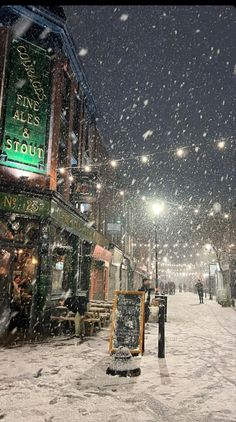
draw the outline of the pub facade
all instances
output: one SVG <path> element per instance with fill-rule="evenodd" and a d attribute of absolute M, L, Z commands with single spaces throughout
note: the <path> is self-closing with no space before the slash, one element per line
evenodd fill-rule
<path fill-rule="evenodd" d="M 82 204 L 77 195 L 79 182 L 85 166 L 93 163 L 96 146 L 96 108 L 87 81 L 76 56 L 71 38 L 67 30 L 65 17 L 62 7 L 20 6 L 1 6 L 0 11 L 0 58 L 0 111 L 1 115 L 0 132 L 0 339 L 10 330 L 12 334 L 12 316 L 15 310 L 17 320 L 20 287 L 25 283 L 30 298 L 21 312 L 21 316 L 28 333 L 41 332 L 47 329 L 47 309 L 64 294 L 84 294 L 89 298 L 91 267 L 92 260 L 96 260 L 96 247 L 100 249 L 101 256 L 108 254 L 109 240 L 92 226 L 83 212 L 82 205 L 96 207 L 96 200 Z M 109 262 L 105 267 L 107 275 Z"/>

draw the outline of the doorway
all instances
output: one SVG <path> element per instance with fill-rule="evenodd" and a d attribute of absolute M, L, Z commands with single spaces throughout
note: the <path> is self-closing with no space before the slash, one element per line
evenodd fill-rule
<path fill-rule="evenodd" d="M 32 303 L 35 289 L 36 276 L 38 265 L 38 253 L 37 248 L 20 247 L 16 248 L 10 247 L 0 248 L 0 321 L 0 335 L 7 331 L 12 333 L 24 330 L 28 330 L 30 323 Z"/>

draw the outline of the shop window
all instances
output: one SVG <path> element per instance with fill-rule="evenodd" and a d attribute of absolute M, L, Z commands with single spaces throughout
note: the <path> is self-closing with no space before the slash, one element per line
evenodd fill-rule
<path fill-rule="evenodd" d="M 58 249 L 54 254 L 53 259 L 52 279 L 52 292 L 57 292 L 63 290 L 64 280 L 65 255 L 62 249 L 60 252 Z"/>
<path fill-rule="evenodd" d="M 39 232 L 39 226 L 37 222 L 33 220 L 30 220 L 18 217 L 14 214 L 10 214 L 1 218 L 0 225 L 0 239 L 5 240 L 17 242 L 21 242 L 25 245 L 29 244 L 34 243 L 38 240 Z"/>
<path fill-rule="evenodd" d="M 76 284 L 75 276 L 77 272 L 77 263 L 76 261 L 78 252 L 76 246 L 76 238 L 73 234 L 59 232 L 59 230 L 55 229 L 54 242 L 52 246 L 52 293 L 60 293 L 63 291 L 67 291 L 72 288 L 73 283 Z"/>

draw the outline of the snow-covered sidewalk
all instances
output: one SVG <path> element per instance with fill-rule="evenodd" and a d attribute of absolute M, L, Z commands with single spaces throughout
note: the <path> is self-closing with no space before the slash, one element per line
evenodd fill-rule
<path fill-rule="evenodd" d="M 4 349 L 0 349 L 0 419 L 7 422 L 67 422 L 71 421 L 96 422 L 214 422 L 236 422 L 235 378 L 236 348 L 236 311 L 232 308 L 223 308 L 214 301 L 205 300 L 204 304 L 199 305 L 197 295 L 190 293 L 178 293 L 173 296 L 168 296 L 168 321 L 165 325 L 166 329 L 166 344 L 165 359 L 157 359 L 158 325 L 153 323 L 146 324 L 145 345 L 144 356 L 135 358 L 140 362 L 141 376 L 130 378 L 106 375 L 106 371 L 111 359 L 108 352 L 109 329 L 104 329 L 94 337 L 88 338 L 82 345 L 74 339 L 58 338 L 52 339 L 48 343 Z"/>

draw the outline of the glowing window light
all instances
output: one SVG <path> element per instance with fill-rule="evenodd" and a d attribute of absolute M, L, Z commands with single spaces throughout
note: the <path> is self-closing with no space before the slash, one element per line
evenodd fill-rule
<path fill-rule="evenodd" d="M 36 265 L 38 262 L 37 258 L 33 256 L 32 255 L 32 260 L 31 261 L 33 265 Z"/>

